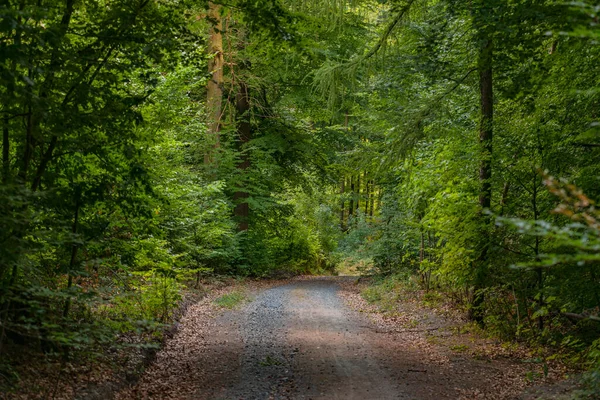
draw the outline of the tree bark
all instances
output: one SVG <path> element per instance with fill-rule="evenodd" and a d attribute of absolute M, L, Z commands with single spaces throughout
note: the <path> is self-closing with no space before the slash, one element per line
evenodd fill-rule
<path fill-rule="evenodd" d="M 350 197 L 349 211 L 348 215 L 351 216 L 354 214 L 354 204 L 355 188 L 354 179 L 352 175 L 351 175 L 349 179 L 350 179 L 351 198 Z"/>
<path fill-rule="evenodd" d="M 364 213 L 366 217 L 368 214 L 370 199 L 370 189 L 369 182 L 370 182 L 367 178 L 366 172 L 364 177 L 365 179 L 365 202 Z"/>
<path fill-rule="evenodd" d="M 481 325 L 483 324 L 483 311 L 484 295 L 482 291 L 486 284 L 488 255 L 491 234 L 490 217 L 483 212 L 491 208 L 492 187 L 491 182 L 492 173 L 493 129 L 493 71 L 492 66 L 493 42 L 487 34 L 483 34 L 483 44 L 479 52 L 478 60 L 480 103 L 479 139 L 480 151 L 479 184 L 480 182 L 479 204 L 481 211 L 481 226 L 479 246 L 475 269 L 474 296 L 470 311 L 470 317 Z"/>
<path fill-rule="evenodd" d="M 532 192 L 532 200 L 531 198 L 534 220 L 536 222 L 539 218 L 538 206 L 537 202 L 538 188 L 538 184 L 539 176 L 534 168 L 532 172 L 533 177 Z M 544 303 L 544 295 L 543 290 L 544 282 L 543 269 L 540 267 L 536 267 L 537 283 L 539 295 L 539 299 L 540 305 Z M 540 243 L 540 236 L 536 234 L 535 239 L 534 252 L 536 261 L 540 261 L 539 253 Z M 540 315 L 538 318 L 538 328 L 540 332 L 544 330 L 544 317 Z"/>
<path fill-rule="evenodd" d="M 371 180 L 371 193 L 370 210 L 369 214 L 371 218 L 372 217 L 374 216 L 374 205 L 376 196 L 376 192 L 375 187 L 374 180 Z"/>
<path fill-rule="evenodd" d="M 499 216 L 503 216 L 505 211 L 505 208 L 507 204 L 507 199 L 510 188 L 510 182 L 506 181 L 503 186 L 502 195 L 500 203 L 501 208 Z"/>
<path fill-rule="evenodd" d="M 350 206 L 348 209 L 348 216 L 354 215 L 354 176 L 350 175 L 350 195 L 351 193 L 350 202 Z"/>
<path fill-rule="evenodd" d="M 424 230 L 421 222 L 420 231 L 420 240 L 419 259 L 419 263 L 421 264 L 424 260 L 425 256 L 424 247 L 425 242 L 424 237 Z"/>
<path fill-rule="evenodd" d="M 9 118 L 6 114 L 3 121 L 3 127 L 2 150 L 2 183 L 6 184 L 9 180 L 10 168 L 10 153 L 9 122 Z"/>
<path fill-rule="evenodd" d="M 68 31 L 74 11 L 75 0 L 66 0 L 65 9 L 61 19 L 59 34 L 56 44 L 51 54 L 49 66 L 47 68 L 48 73 L 45 77 L 39 89 L 39 99 L 46 100 L 54 84 L 56 73 L 60 68 L 60 62 L 59 55 L 61 48 L 61 44 Z M 27 130 L 26 145 L 23 160 L 23 168 L 20 177 L 24 184 L 26 184 L 29 167 L 34 150 L 37 144 L 37 138 L 40 134 L 40 127 L 43 117 L 41 111 L 32 109 L 30 101 L 27 125 Z M 58 140 L 57 136 L 53 135 L 49 146 L 42 159 L 32 182 L 32 190 L 36 191 L 41 181 L 41 178 L 48 164 L 51 159 Z M 67 104 L 68 94 L 62 104 L 63 107 Z M 33 82 L 34 77 L 30 74 L 30 78 Z"/>
<path fill-rule="evenodd" d="M 360 208 L 360 204 L 361 184 L 361 176 L 360 171 L 357 176 L 356 195 L 356 207 L 357 215 Z"/>
<path fill-rule="evenodd" d="M 249 89 L 246 83 L 240 81 L 238 92 L 236 96 L 237 131 L 238 135 L 239 150 L 241 153 L 241 160 L 237 167 L 244 176 L 250 167 L 251 163 L 247 149 L 244 148 L 251 138 L 250 108 L 249 95 Z M 236 205 L 234 212 L 235 217 L 238 221 L 238 231 L 247 231 L 249 227 L 249 205 L 247 201 L 249 195 L 247 191 L 238 190 L 234 195 L 234 201 Z"/>
<path fill-rule="evenodd" d="M 341 201 L 340 222 L 340 228 L 343 232 L 345 229 L 344 223 L 345 211 L 345 203 L 344 199 L 345 189 L 345 178 L 341 179 L 340 189 Z"/>
<path fill-rule="evenodd" d="M 72 243 L 71 254 L 68 273 L 68 279 L 67 290 L 71 289 L 73 281 L 73 272 L 75 265 L 79 246 L 75 243 Z M 72 232 L 73 236 L 77 234 L 78 230 L 79 214 L 80 210 L 80 206 L 79 193 L 76 200 L 74 218 L 72 228 Z M 72 297 L 68 296 L 65 302 L 63 313 L 63 317 L 66 318 L 69 312 L 71 303 L 71 298 Z M 73 237 L 74 241 L 75 237 Z"/>
<path fill-rule="evenodd" d="M 488 39 L 484 47 L 481 51 L 479 63 L 480 89 L 481 114 L 479 128 L 479 140 L 481 148 L 481 155 L 479 176 L 480 184 L 480 190 L 479 203 L 482 209 L 489 209 L 491 205 L 492 187 L 491 188 L 492 166 L 491 162 L 493 147 L 492 148 L 493 130 L 493 89 L 492 58 L 492 41 Z"/>
<path fill-rule="evenodd" d="M 221 6 L 213 3 L 209 1 L 208 18 L 211 25 L 209 32 L 209 36 L 207 49 L 209 56 L 208 67 L 208 71 L 211 77 L 207 84 L 207 120 L 208 136 L 211 141 L 211 145 L 212 149 L 207 151 L 205 155 L 205 164 L 212 164 L 214 157 L 214 149 L 220 148 L 220 137 L 222 108 L 223 86 L 223 72 L 224 60 L 222 42 L 222 29 Z"/>
<path fill-rule="evenodd" d="M 20 180 L 23 185 L 26 185 L 27 181 L 27 177 L 29 168 L 33 154 L 34 146 L 32 118 L 32 108 L 29 104 L 27 108 L 26 130 L 26 134 L 21 164 L 21 168 L 18 175 Z M 31 102 L 31 98 L 27 101 Z"/>

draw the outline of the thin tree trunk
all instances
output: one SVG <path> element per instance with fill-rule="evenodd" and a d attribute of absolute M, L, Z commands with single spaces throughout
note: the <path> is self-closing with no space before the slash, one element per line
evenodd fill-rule
<path fill-rule="evenodd" d="M 420 230 L 420 237 L 419 258 L 419 267 L 421 275 L 421 280 L 424 285 L 425 282 L 425 273 L 422 269 L 422 264 L 424 260 L 424 230 L 422 225 L 421 223 Z"/>
<path fill-rule="evenodd" d="M 212 164 L 214 157 L 214 149 L 220 148 L 220 137 L 222 108 L 223 86 L 223 72 L 224 60 L 222 42 L 222 29 L 221 6 L 213 3 L 209 1 L 208 17 L 210 25 L 208 44 L 207 50 L 209 55 L 208 66 L 208 70 L 210 78 L 207 84 L 207 117 L 208 133 L 212 146 L 212 150 L 207 151 L 205 155 L 205 164 Z"/>
<path fill-rule="evenodd" d="M 506 181 L 503 186 L 502 196 L 501 198 L 500 207 L 501 205 L 500 214 L 498 215 L 502 216 L 504 215 L 505 209 L 507 203 L 507 199 L 508 193 L 510 189 L 510 182 Z"/>
<path fill-rule="evenodd" d="M 237 129 L 239 148 L 241 152 L 241 160 L 237 167 L 244 176 L 250 167 L 250 160 L 248 150 L 244 148 L 251 138 L 250 108 L 249 95 L 249 89 L 246 83 L 240 81 L 238 92 L 236 96 Z M 234 194 L 234 202 L 237 203 L 234 212 L 235 217 L 238 221 L 238 231 L 247 231 L 249 227 L 249 205 L 247 201 L 249 195 L 247 191 L 239 191 Z"/>
<path fill-rule="evenodd" d="M 491 234 L 490 217 L 483 212 L 491 208 L 492 188 L 491 184 L 492 170 L 492 163 L 493 115 L 493 73 L 492 66 L 493 44 L 489 37 L 485 37 L 484 44 L 480 50 L 478 62 L 480 97 L 480 117 L 479 130 L 480 158 L 479 177 L 480 185 L 479 204 L 481 211 L 481 219 L 482 229 L 480 233 L 479 253 L 476 264 L 473 304 L 470 310 L 471 318 L 483 325 L 483 310 L 484 296 L 482 289 L 486 286 L 488 254 Z"/>
<path fill-rule="evenodd" d="M 429 231 L 428 229 L 427 234 L 429 251 L 428 252 L 428 259 L 431 265 L 432 262 L 433 264 L 433 242 L 430 229 Z M 431 287 L 431 266 L 427 269 L 426 274 L 426 291 L 429 291 Z"/>
<path fill-rule="evenodd" d="M 75 267 L 78 249 L 79 246 L 74 242 L 71 249 L 71 254 L 68 273 L 68 278 L 67 291 L 72 287 L 73 277 L 73 271 Z M 79 198 L 77 198 L 75 207 L 75 211 L 73 223 L 72 228 L 73 239 L 75 239 L 75 235 L 77 234 L 78 228 L 79 213 L 80 209 Z M 69 295 L 65 301 L 65 305 L 63 311 L 63 317 L 66 318 L 69 312 L 71 303 L 71 298 Z"/>
<path fill-rule="evenodd" d="M 340 189 L 341 201 L 340 222 L 340 228 L 343 232 L 345 229 L 344 223 L 345 213 L 345 203 L 344 199 L 345 189 L 345 178 L 341 179 Z"/>
<path fill-rule="evenodd" d="M 376 196 L 376 192 L 375 187 L 374 180 L 371 180 L 371 193 L 370 212 L 370 217 L 373 217 L 374 215 L 374 205 Z"/>
<path fill-rule="evenodd" d="M 365 175 L 365 204 L 364 213 L 366 217 L 368 214 L 370 199 L 370 189 L 369 182 L 371 182 L 367 179 L 366 172 Z"/>
<path fill-rule="evenodd" d="M 355 192 L 354 177 L 351 175 L 349 179 L 350 179 L 351 198 L 350 197 L 349 211 L 348 215 L 351 216 L 354 214 L 354 200 Z"/>
<path fill-rule="evenodd" d="M 341 185 L 341 190 L 342 198 L 341 202 L 340 225 L 342 231 L 346 231 L 347 227 L 344 220 L 345 220 L 344 212 L 345 210 L 345 201 L 344 197 L 346 190 L 346 177 L 343 177 Z M 345 111 L 344 120 L 344 126 L 346 131 L 350 130 L 349 129 L 349 115 L 348 111 Z M 352 200 L 351 198 L 348 213 L 348 218 L 352 213 Z M 350 186 L 352 183 L 352 178 L 350 178 Z"/>
<path fill-rule="evenodd" d="M 33 130 L 32 119 L 32 109 L 30 104 L 27 108 L 26 127 L 26 134 L 21 165 L 21 168 L 19 172 L 19 179 L 23 185 L 26 185 L 28 172 L 34 148 L 34 142 L 32 130 Z M 31 102 L 31 99 L 28 100 Z"/>
<path fill-rule="evenodd" d="M 47 149 L 44 154 L 36 171 L 34 179 L 31 186 L 32 191 L 36 191 L 39 187 L 41 183 L 42 178 L 47 167 L 49 163 L 52 159 L 54 151 L 58 142 L 58 137 L 53 135 Z"/>
<path fill-rule="evenodd" d="M 12 107 L 9 105 L 5 105 L 5 109 L 6 113 L 4 117 L 3 126 L 3 135 L 2 178 L 2 182 L 6 184 L 9 180 L 10 176 L 10 122 L 9 113 Z M 20 15 L 17 19 L 17 26 L 14 39 L 15 48 L 21 46 L 21 39 L 22 29 L 20 28 L 21 24 L 21 18 Z M 7 98 L 14 96 L 15 88 L 14 81 L 9 79 L 6 89 Z M 17 62 L 12 59 L 11 68 L 11 74 L 16 76 L 17 66 Z M 25 2 L 22 0 L 19 6 L 19 11 L 22 12 L 25 6 Z"/>
<path fill-rule="evenodd" d="M 360 209 L 360 205 L 361 185 L 361 176 L 360 171 L 357 176 L 356 195 L 356 206 L 357 214 Z"/>
<path fill-rule="evenodd" d="M 481 148 L 481 155 L 479 176 L 480 184 L 480 191 L 479 202 L 482 209 L 490 209 L 492 193 L 491 179 L 492 175 L 492 165 L 493 113 L 493 86 L 492 63 L 492 43 L 489 39 L 480 54 L 480 86 L 481 116 L 479 128 L 479 140 Z"/>
<path fill-rule="evenodd" d="M 60 67 L 60 59 L 59 54 L 61 50 L 60 44 L 62 40 L 67 34 L 72 17 L 74 12 L 75 0 L 67 0 L 64 12 L 61 19 L 59 34 L 57 44 L 53 50 L 50 59 L 50 63 L 47 69 L 48 73 L 40 86 L 39 95 L 39 99 L 46 100 L 54 84 L 56 72 Z M 30 101 L 27 125 L 27 134 L 25 151 L 23 161 L 23 168 L 20 178 L 26 185 L 28 170 L 34 150 L 37 145 L 36 137 L 41 133 L 39 132 L 42 119 L 41 111 L 32 109 Z M 33 191 L 36 191 L 40 184 L 42 175 L 51 159 L 58 140 L 58 136 L 52 136 L 51 141 L 47 150 L 44 154 L 33 180 L 31 187 Z M 69 95 L 68 93 L 62 105 L 64 107 L 68 101 Z M 30 80 L 35 80 L 30 69 Z"/>
<path fill-rule="evenodd" d="M 3 148 L 2 153 L 2 183 L 6 184 L 9 180 L 10 168 L 10 152 L 9 129 L 9 119 L 8 115 L 5 115 L 3 123 L 3 133 L 2 144 Z"/>
<path fill-rule="evenodd" d="M 533 172 L 532 199 L 532 205 L 534 217 L 534 221 L 537 221 L 539 219 L 539 215 L 537 202 L 538 186 L 538 181 L 539 177 L 535 170 Z M 536 268 L 537 279 L 537 283 L 539 295 L 539 301 L 541 307 L 544 303 L 543 286 L 544 277 L 543 274 L 543 270 L 540 266 Z M 540 241 L 540 236 L 536 234 L 535 239 L 534 252 L 536 261 L 540 261 L 539 253 Z M 538 318 L 538 327 L 541 333 L 544 328 L 544 318 L 540 315 Z"/>

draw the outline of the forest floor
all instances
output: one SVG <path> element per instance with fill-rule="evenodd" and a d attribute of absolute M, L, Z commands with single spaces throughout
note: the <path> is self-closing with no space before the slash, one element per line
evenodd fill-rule
<path fill-rule="evenodd" d="M 190 307 L 181 320 L 176 334 L 168 341 L 136 385 L 120 391 L 116 399 L 362 399 L 554 399 L 565 398 L 572 385 L 563 381 L 566 371 L 558 365 L 543 366 L 531 360 L 527 351 L 462 331 L 463 321 L 424 306 L 414 298 L 402 300 L 397 305 L 398 312 L 384 314 L 360 296 L 364 284 L 351 277 L 313 277 L 245 286 L 242 296 L 234 286 L 212 295 Z"/>

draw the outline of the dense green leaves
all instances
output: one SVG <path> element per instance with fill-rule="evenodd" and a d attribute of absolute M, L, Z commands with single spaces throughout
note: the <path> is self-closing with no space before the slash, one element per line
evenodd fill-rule
<path fill-rule="evenodd" d="M 22 1 L 0 4 L 0 122 L 2 134 L 2 183 L 0 187 L 0 352 L 8 354 L 24 344 L 39 351 L 89 351 L 114 340 L 118 332 L 153 332 L 170 319 L 186 288 L 197 286 L 203 276 L 216 273 L 255 276 L 332 271 L 335 264 L 356 264 L 373 273 L 418 275 L 424 288 L 445 290 L 483 324 L 507 337 L 525 338 L 567 347 L 576 342 L 597 362 L 597 327 L 599 280 L 597 211 L 592 206 L 599 196 L 599 60 L 597 6 L 587 2 L 570 4 L 551 0 L 479 1 L 430 0 L 352 1 L 215 1 L 220 12 L 207 19 L 205 2 L 149 0 L 103 1 Z M 217 17 L 221 17 L 224 66 L 218 122 L 207 111 L 207 84 L 214 75 L 207 68 L 206 42 Z"/>

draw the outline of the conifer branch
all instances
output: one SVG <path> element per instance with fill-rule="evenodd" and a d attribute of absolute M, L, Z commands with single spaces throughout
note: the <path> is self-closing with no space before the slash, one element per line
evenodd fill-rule
<path fill-rule="evenodd" d="M 320 69 L 315 72 L 313 81 L 317 91 L 321 93 L 322 96 L 327 98 L 328 106 L 333 109 L 338 99 L 338 83 L 342 81 L 353 81 L 359 68 L 364 62 L 377 54 L 382 49 L 397 26 L 404 18 L 409 11 L 416 0 L 408 0 L 406 4 L 400 8 L 392 20 L 385 29 L 383 33 L 375 45 L 369 51 L 362 55 L 356 56 L 344 62 L 338 62 L 326 61 Z"/>

